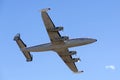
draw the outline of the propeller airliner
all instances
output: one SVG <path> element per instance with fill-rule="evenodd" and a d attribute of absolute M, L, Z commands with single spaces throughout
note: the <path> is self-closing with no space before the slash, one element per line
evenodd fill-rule
<path fill-rule="evenodd" d="M 81 70 L 80 72 L 77 68 L 75 64 L 75 62 L 81 61 L 80 60 L 80 58 L 73 58 L 72 54 L 73 55 L 74 55 L 78 52 L 74 51 L 69 51 L 68 47 L 69 48 L 79 46 L 81 46 L 92 43 L 97 41 L 96 39 L 90 38 L 81 38 L 69 39 L 69 37 L 67 36 L 61 36 L 59 32 L 59 31 L 63 30 L 63 27 L 60 26 L 58 27 L 55 26 L 48 14 L 47 11 L 51 9 L 49 8 L 45 8 L 47 9 L 42 9 L 41 12 L 41 14 L 45 27 L 48 34 L 51 42 L 49 43 L 42 44 L 34 46 L 28 47 L 26 45 L 22 40 L 20 37 L 20 36 L 19 32 L 17 35 L 15 35 L 14 39 L 18 45 L 20 49 L 24 55 L 26 59 L 26 61 L 32 61 L 32 57 L 30 53 L 31 52 L 36 52 L 49 51 L 53 51 L 57 53 L 68 67 L 74 72 L 76 73 L 80 73 L 84 72 Z"/>

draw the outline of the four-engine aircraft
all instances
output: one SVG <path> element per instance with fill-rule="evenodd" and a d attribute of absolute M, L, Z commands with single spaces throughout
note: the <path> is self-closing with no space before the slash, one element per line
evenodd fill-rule
<path fill-rule="evenodd" d="M 71 56 L 76 54 L 76 51 L 69 51 L 68 47 L 69 48 L 77 46 L 80 46 L 92 43 L 97 41 L 96 39 L 88 38 L 81 38 L 69 39 L 69 37 L 65 36 L 61 36 L 59 32 L 59 31 L 63 30 L 63 27 L 56 27 L 49 16 L 47 12 L 47 11 L 51 9 L 49 8 L 48 8 L 46 9 L 41 10 L 41 12 L 42 18 L 48 34 L 51 42 L 49 43 L 47 43 L 43 44 L 30 47 L 27 47 L 25 43 L 21 40 L 20 35 L 21 34 L 17 34 L 14 38 L 14 39 L 18 45 L 20 49 L 23 53 L 26 58 L 27 61 L 32 61 L 32 57 L 30 53 L 31 52 L 36 52 L 49 51 L 53 51 L 57 53 L 68 67 L 74 72 L 84 72 L 82 71 L 78 71 L 77 66 L 76 68 L 75 62 L 77 62 L 81 59 L 77 58 L 74 58 Z"/>

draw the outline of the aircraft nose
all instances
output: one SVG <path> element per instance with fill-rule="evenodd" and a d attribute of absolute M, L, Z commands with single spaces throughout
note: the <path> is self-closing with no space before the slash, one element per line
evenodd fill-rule
<path fill-rule="evenodd" d="M 91 39 L 91 42 L 96 42 L 98 40 L 96 39 Z"/>
<path fill-rule="evenodd" d="M 97 39 L 93 39 L 95 43 L 97 40 Z"/>

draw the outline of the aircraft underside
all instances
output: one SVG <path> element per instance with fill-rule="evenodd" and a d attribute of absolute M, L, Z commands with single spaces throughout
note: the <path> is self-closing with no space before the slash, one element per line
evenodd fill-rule
<path fill-rule="evenodd" d="M 97 41 L 96 39 L 88 38 L 83 38 L 69 39 L 69 37 L 67 36 L 61 36 L 59 32 L 59 31 L 63 30 L 63 27 L 60 26 L 58 27 L 55 26 L 48 14 L 47 11 L 51 9 L 49 8 L 45 9 L 44 8 L 41 12 L 41 14 L 45 27 L 50 39 L 51 43 L 48 43 L 34 46 L 28 47 L 27 46 L 22 40 L 20 37 L 20 34 L 17 34 L 14 38 L 14 39 L 18 45 L 20 49 L 24 55 L 26 59 L 26 61 L 32 61 L 32 59 L 33 59 L 31 54 L 29 53 L 32 52 L 36 52 L 49 51 L 51 50 L 57 52 L 55 53 L 59 53 L 58 54 L 64 62 L 69 68 L 70 69 L 74 72 L 79 72 L 75 64 L 75 62 L 81 61 L 80 60 L 79 58 L 75 58 L 71 55 L 74 55 L 78 52 L 74 51 L 69 51 L 68 47 L 69 48 L 79 46 L 80 46 L 92 43 Z M 82 72 L 84 71 L 80 71 L 80 73 Z"/>

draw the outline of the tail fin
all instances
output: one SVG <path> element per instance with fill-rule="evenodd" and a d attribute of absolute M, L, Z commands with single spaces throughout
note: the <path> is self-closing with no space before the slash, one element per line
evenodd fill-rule
<path fill-rule="evenodd" d="M 26 47 L 27 47 L 25 43 L 21 40 L 19 32 L 14 38 L 14 39 L 18 45 L 20 49 L 22 51 L 26 59 L 27 63 L 28 61 L 32 61 L 32 57 L 30 53 L 31 52 L 25 51 L 23 51 L 21 49 L 25 48 Z"/>

